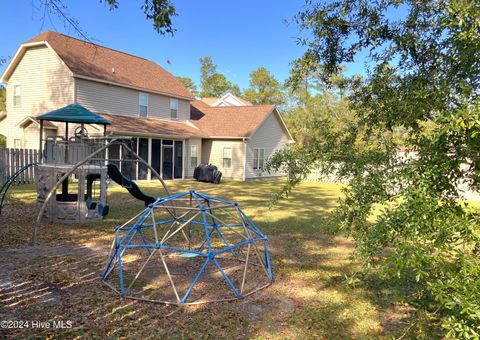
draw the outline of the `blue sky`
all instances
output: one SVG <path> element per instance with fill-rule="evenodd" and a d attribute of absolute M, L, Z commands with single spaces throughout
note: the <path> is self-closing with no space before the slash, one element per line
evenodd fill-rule
<path fill-rule="evenodd" d="M 248 86 L 250 72 L 260 66 L 264 66 L 283 82 L 288 76 L 290 62 L 302 55 L 304 47 L 297 45 L 298 28 L 293 24 L 287 24 L 284 20 L 290 20 L 304 5 L 304 0 L 273 1 L 269 0 L 222 1 L 218 0 L 174 0 L 179 15 L 174 18 L 174 27 L 178 30 L 174 37 L 163 36 L 155 32 L 150 22 L 146 20 L 140 8 L 142 0 L 120 0 L 118 9 L 110 11 L 106 5 L 98 0 L 64 0 L 70 14 L 77 19 L 81 27 L 96 43 L 153 60 L 175 75 L 191 77 L 198 86 L 200 76 L 198 59 L 203 56 L 211 56 L 218 66 L 218 70 L 226 75 L 229 80 L 243 88 Z M 37 9 L 41 0 L 2 0 L 0 7 L 0 22 L 3 29 L 0 38 L 0 56 L 12 57 L 20 43 L 48 29 L 76 36 L 76 32 L 54 16 L 46 16 L 43 21 L 43 10 Z M 348 67 L 350 72 L 361 72 L 362 65 Z M 6 66 L 1 65 L 0 74 Z"/>

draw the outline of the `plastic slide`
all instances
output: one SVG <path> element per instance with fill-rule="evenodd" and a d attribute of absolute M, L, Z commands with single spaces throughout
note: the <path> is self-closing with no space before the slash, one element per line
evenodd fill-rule
<path fill-rule="evenodd" d="M 108 176 L 115 182 L 128 190 L 131 195 L 137 199 L 145 202 L 145 206 L 155 202 L 156 198 L 150 195 L 145 194 L 138 186 L 135 182 L 128 178 L 123 175 L 116 164 L 107 164 L 108 172 Z"/>

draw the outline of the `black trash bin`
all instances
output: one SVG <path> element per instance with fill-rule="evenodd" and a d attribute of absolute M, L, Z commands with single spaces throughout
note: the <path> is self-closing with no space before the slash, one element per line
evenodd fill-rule
<path fill-rule="evenodd" d="M 193 176 L 196 180 L 206 182 L 217 184 L 219 184 L 222 176 L 222 174 L 218 169 L 217 167 L 211 164 L 201 164 L 194 169 L 194 173 Z"/>

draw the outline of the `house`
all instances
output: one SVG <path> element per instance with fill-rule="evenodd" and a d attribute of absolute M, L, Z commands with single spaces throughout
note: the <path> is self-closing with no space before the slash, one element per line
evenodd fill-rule
<path fill-rule="evenodd" d="M 51 31 L 47 31 L 22 44 L 1 77 L 0 82 L 7 83 L 7 112 L 0 117 L 0 135 L 6 136 L 8 147 L 37 149 L 39 145 L 39 123 L 36 119 L 37 115 L 74 103 L 100 114 L 112 122 L 107 131 L 111 135 L 134 137 L 136 152 L 148 162 L 166 179 L 186 178 L 192 177 L 194 168 L 201 163 L 210 163 L 218 166 L 224 177 L 241 180 L 269 176 L 281 176 L 282 174 L 267 174 L 262 169 L 264 162 L 275 151 L 294 141 L 275 105 L 254 105 L 229 93 L 220 98 L 209 98 L 198 100 L 171 74 L 155 63 L 146 59 Z M 64 126 L 51 122 L 44 126 L 44 138 L 49 136 L 65 137 Z M 151 172 L 137 167 L 136 174 L 137 179 L 151 179 Z M 99 128 L 88 132 L 92 134 L 104 132 Z M 119 150 L 109 150 L 120 158 Z M 68 130 L 77 128 L 73 125 Z"/>

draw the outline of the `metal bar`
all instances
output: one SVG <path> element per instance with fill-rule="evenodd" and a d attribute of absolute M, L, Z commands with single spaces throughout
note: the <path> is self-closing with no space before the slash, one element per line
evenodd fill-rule
<path fill-rule="evenodd" d="M 254 239 L 249 239 L 236 244 L 226 248 L 220 250 L 215 252 L 212 252 L 216 255 L 218 255 L 226 252 L 230 250 L 230 249 L 234 249 L 247 244 L 249 243 L 253 243 L 258 241 L 262 241 L 265 239 L 261 238 L 258 238 Z"/>
<path fill-rule="evenodd" d="M 215 229 L 213 227 L 212 230 L 207 234 L 206 235 L 205 239 L 203 241 L 200 246 L 199 246 L 197 251 L 201 251 L 201 250 L 206 242 L 211 238 L 211 236 L 213 233 Z M 203 224 L 205 223 L 200 223 Z"/>
<path fill-rule="evenodd" d="M 224 203 L 228 206 L 235 206 L 235 204 L 234 202 L 230 202 L 219 198 L 208 195 L 203 193 L 199 193 L 195 192 L 197 195 L 207 200 L 211 200 L 220 202 Z"/>
<path fill-rule="evenodd" d="M 155 211 L 152 209 L 151 215 L 152 217 L 153 226 L 155 239 L 155 243 L 157 244 L 159 243 L 157 230 L 157 226 L 155 220 Z"/>
<path fill-rule="evenodd" d="M 247 239 L 249 239 L 246 236 L 241 234 L 232 228 L 227 225 L 229 224 L 227 224 L 223 221 L 217 217 L 215 217 L 216 219 L 222 223 L 222 225 L 226 227 L 230 230 L 236 233 L 242 237 L 242 238 Z M 209 215 L 212 216 L 212 215 L 207 212 L 205 213 Z"/>
<path fill-rule="evenodd" d="M 130 284 L 126 290 L 127 294 L 128 293 L 130 289 L 136 281 L 143 271 L 146 266 L 153 256 L 156 253 L 157 249 L 154 249 L 150 254 L 147 259 L 142 266 Z"/>
<path fill-rule="evenodd" d="M 264 241 L 264 246 L 265 256 L 267 264 L 268 271 L 269 273 L 269 277 L 270 281 L 273 281 L 273 275 L 271 267 L 271 263 L 268 251 L 268 246 L 266 238 Z"/>
<path fill-rule="evenodd" d="M 204 253 L 197 251 L 192 250 L 188 250 L 181 248 L 163 245 L 162 244 L 154 245 L 140 245 L 134 244 L 136 245 L 131 244 L 133 245 L 122 246 L 123 248 L 128 249 L 151 248 L 149 249 L 164 249 L 181 252 L 184 253 L 195 254 L 201 256 L 208 256 L 208 253 Z"/>
<path fill-rule="evenodd" d="M 174 206 L 176 207 L 172 206 L 156 205 L 155 208 L 159 208 L 172 209 L 174 208 L 180 210 L 201 210 L 200 208 L 190 207 L 184 207 L 178 206 L 180 207 Z"/>
<path fill-rule="evenodd" d="M 40 153 L 39 158 L 39 163 L 42 163 L 43 151 L 43 130 L 44 126 L 43 124 L 43 120 L 40 120 L 40 125 L 39 142 L 39 149 Z"/>
<path fill-rule="evenodd" d="M 148 244 L 142 231 L 141 232 L 141 228 L 137 228 L 137 231 L 140 235 L 144 244 Z M 151 253 L 149 249 L 147 247 L 147 251 L 149 255 Z"/>
<path fill-rule="evenodd" d="M 112 262 L 116 255 L 117 249 L 115 246 L 115 243 L 116 239 L 114 239 L 112 243 L 112 247 L 110 248 L 110 252 L 108 255 L 108 260 L 107 264 L 104 269 L 102 275 L 102 279 L 104 279 L 108 276 L 107 272 L 109 272 L 109 269 L 112 263 Z"/>
<path fill-rule="evenodd" d="M 162 239 L 162 243 L 163 243 L 169 239 L 184 227 L 195 218 L 200 214 L 200 213 L 201 212 L 197 213 L 188 220 L 188 221 L 184 223 L 171 234 L 166 238 L 163 241 Z"/>
<path fill-rule="evenodd" d="M 166 238 L 175 224 L 176 223 L 178 223 L 178 221 L 176 217 L 174 217 L 174 220 L 172 224 L 167 231 L 167 232 L 164 236 L 160 242 L 161 243 L 163 243 Z M 180 216 L 179 218 L 181 218 L 189 214 L 190 212 L 191 211 L 187 211 L 187 212 Z"/>
<path fill-rule="evenodd" d="M 221 273 L 225 280 L 228 284 L 238 299 L 239 297 L 240 299 L 241 295 L 231 281 L 228 276 L 223 270 L 214 256 L 213 261 Z"/>
<path fill-rule="evenodd" d="M 193 288 L 203 272 L 210 261 L 210 259 L 211 258 L 207 257 L 205 262 L 198 273 L 189 287 L 186 292 L 184 296 L 180 302 L 183 305 L 190 294 Z"/>
<path fill-rule="evenodd" d="M 270 274 L 266 267 L 266 266 L 261 258 L 257 247 L 255 243 L 253 243 L 253 246 L 256 253 L 258 259 L 266 273 L 269 278 L 270 278 Z M 243 219 L 241 219 L 242 222 L 246 231 L 250 238 L 251 240 L 252 238 L 252 237 L 250 233 L 250 230 L 246 227 Z M 266 240 L 266 238 L 264 235 L 261 239 Z M 240 210 L 237 206 L 237 210 L 240 214 Z"/>
<path fill-rule="evenodd" d="M 178 302 L 180 302 L 180 298 L 177 291 L 170 273 L 167 265 L 165 261 L 162 253 L 161 250 L 159 250 L 160 256 L 163 264 L 165 268 L 166 272 L 171 284 Z"/>
<path fill-rule="evenodd" d="M 245 266 L 242 281 L 240 292 L 242 294 L 243 292 L 246 276 L 248 264 L 249 256 L 251 248 L 251 244 L 248 244 L 247 255 L 246 254 Z"/>
<path fill-rule="evenodd" d="M 213 231 L 215 230 L 223 241 L 228 248 L 230 246 L 228 242 L 223 235 L 217 225 L 216 221 L 216 216 L 213 215 L 213 212 L 210 203 L 211 202 L 207 200 L 207 205 L 210 212 L 209 213 L 212 219 L 212 232 L 209 236 L 213 235 Z M 232 249 L 231 251 L 232 255 L 235 256 L 237 255 L 235 253 Z M 220 218 L 219 221 L 221 222 Z"/>
<path fill-rule="evenodd" d="M 120 293 L 123 298 L 125 292 L 124 289 L 123 274 L 122 261 L 121 263 L 122 252 L 118 251 L 117 252 L 117 263 L 119 267 L 119 274 L 120 292 Z"/>
<path fill-rule="evenodd" d="M 251 229 L 261 237 L 265 237 L 265 235 L 258 229 L 253 221 L 237 206 L 237 210 L 240 214 L 240 215 L 244 217 L 252 228 L 248 228 Z M 243 217 L 242 220 L 243 222 Z"/>
<path fill-rule="evenodd" d="M 192 306 L 197 305 L 209 303 L 214 303 L 234 301 L 238 300 L 238 298 L 226 298 L 222 299 L 204 300 L 197 301 L 191 302 L 177 303 L 169 301 L 156 300 L 139 297 L 129 296 L 124 296 L 123 298 L 140 301 L 163 304 L 168 305 L 177 305 L 175 306 L 183 305 L 187 306 L 188 305 Z M 244 298 L 256 293 L 261 290 L 269 287 L 272 283 L 270 282 L 242 296 L 241 298 Z M 120 294 L 120 292 L 107 282 L 102 281 L 105 285 L 112 289 L 116 293 Z"/>

